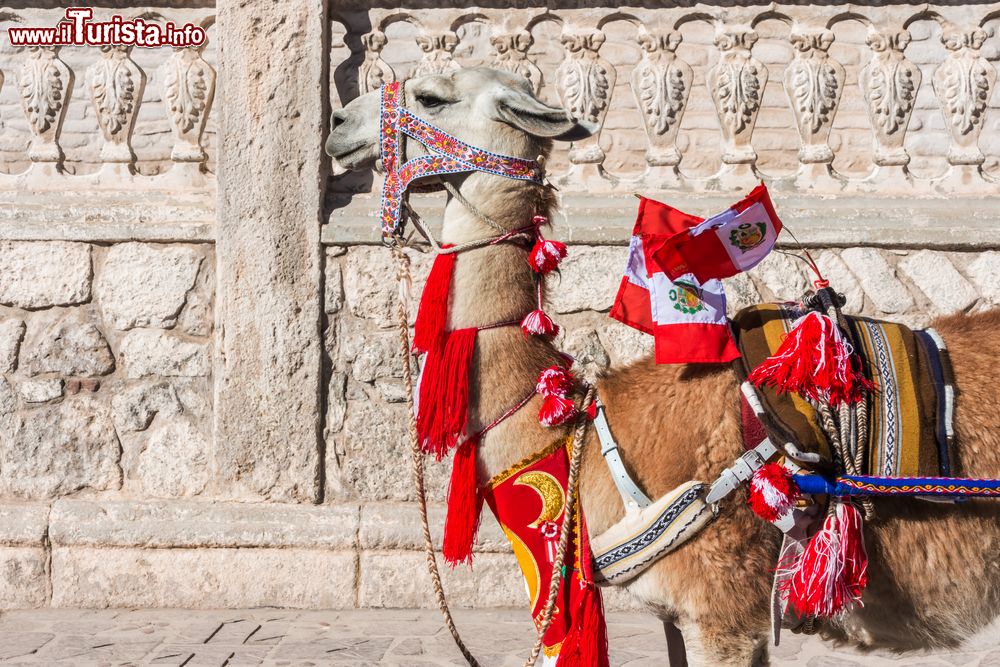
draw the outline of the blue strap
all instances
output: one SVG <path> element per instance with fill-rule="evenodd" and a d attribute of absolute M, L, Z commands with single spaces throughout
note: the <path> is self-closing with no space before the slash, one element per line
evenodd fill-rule
<path fill-rule="evenodd" d="M 833 478 L 816 475 L 795 475 L 794 479 L 803 494 L 820 494 L 840 496 L 941 496 L 964 497 L 1000 497 L 1000 480 L 940 477 L 889 477 L 867 476 L 844 476 Z"/>

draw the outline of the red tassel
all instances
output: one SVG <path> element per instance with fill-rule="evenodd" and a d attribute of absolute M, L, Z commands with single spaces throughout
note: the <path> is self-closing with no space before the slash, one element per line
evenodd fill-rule
<path fill-rule="evenodd" d="M 536 386 L 536 392 L 544 396 L 556 396 L 565 397 L 573 390 L 575 383 L 572 374 L 563 368 L 558 366 L 552 366 L 542 371 L 538 378 Z"/>
<path fill-rule="evenodd" d="M 427 352 L 445 337 L 448 320 L 448 310 L 450 289 L 457 253 L 437 254 L 422 293 L 414 328 L 413 349 L 419 353 Z"/>
<path fill-rule="evenodd" d="M 453 459 L 453 465 L 448 494 L 448 504 L 442 550 L 445 561 L 453 567 L 461 563 L 472 563 L 472 550 L 479 527 L 483 498 L 478 489 L 476 459 L 478 435 L 464 441 L 458 448 Z"/>
<path fill-rule="evenodd" d="M 788 582 L 787 589 L 790 604 L 799 614 L 828 618 L 861 603 L 861 596 L 867 585 L 867 555 L 865 549 L 860 511 L 851 503 L 838 500 L 834 515 L 827 516 L 820 531 L 812 537 L 804 552 L 794 567 L 794 573 Z"/>
<path fill-rule="evenodd" d="M 790 472 L 781 463 L 767 463 L 755 472 L 750 482 L 750 491 L 748 503 L 756 514 L 763 519 L 770 522 L 783 515 L 793 507 L 799 496 L 799 490 Z"/>
<path fill-rule="evenodd" d="M 464 436 L 468 417 L 469 376 L 474 352 L 477 328 L 465 328 L 448 333 L 444 340 L 430 349 L 425 360 L 419 383 L 419 396 L 417 422 L 418 437 L 425 452 L 434 454 L 439 461 Z"/>
<path fill-rule="evenodd" d="M 539 234 L 535 243 L 528 255 L 528 262 L 536 273 L 546 274 L 554 270 L 567 254 L 567 246 L 563 243 L 557 241 L 544 239 Z"/>
<path fill-rule="evenodd" d="M 601 593 L 591 582 L 584 585 L 573 619 L 573 623 L 561 645 L 556 667 L 608 667 L 608 640 Z M 576 581 L 571 579 L 563 585 L 578 585 Z"/>
<path fill-rule="evenodd" d="M 751 372 L 749 379 L 756 387 L 773 386 L 778 393 L 795 392 L 815 402 L 825 397 L 834 408 L 844 402 L 856 403 L 863 398 L 862 390 L 872 391 L 875 386 L 862 375 L 851 360 L 852 352 L 836 323 L 826 315 L 812 311 L 797 320 L 776 352 Z"/>
<path fill-rule="evenodd" d="M 538 309 L 531 312 L 522 320 L 521 327 L 526 337 L 528 336 L 535 335 L 550 339 L 555 338 L 561 330 L 543 310 Z"/>
<path fill-rule="evenodd" d="M 575 417 L 577 413 L 576 407 L 573 401 L 565 397 L 554 395 L 550 395 L 545 397 L 541 408 L 539 412 L 539 420 L 542 426 L 548 427 L 560 425 L 569 421 Z"/>

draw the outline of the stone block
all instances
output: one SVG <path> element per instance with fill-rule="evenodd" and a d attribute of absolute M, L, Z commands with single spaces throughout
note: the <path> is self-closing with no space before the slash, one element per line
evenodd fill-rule
<path fill-rule="evenodd" d="M 107 341 L 100 329 L 94 323 L 78 321 L 70 317 L 58 321 L 46 327 L 36 335 L 32 335 L 24 344 L 21 365 L 27 374 L 57 373 L 69 376 L 102 376 L 111 373 L 115 367 L 114 357 Z"/>
<path fill-rule="evenodd" d="M 341 361 L 351 363 L 351 376 L 357 381 L 370 383 L 380 378 L 393 377 L 398 378 L 402 376 L 402 366 L 399 357 L 399 338 L 396 332 L 377 330 L 371 321 L 348 318 L 342 318 L 339 351 Z"/>
<path fill-rule="evenodd" d="M 731 315 L 748 306 L 756 304 L 762 301 L 759 291 L 747 273 L 740 273 L 724 281 L 724 285 L 727 299 L 727 313 Z"/>
<path fill-rule="evenodd" d="M 358 594 L 358 606 L 378 608 L 434 608 L 436 604 L 423 553 L 410 551 L 381 552 L 377 551 L 363 551 L 360 556 Z M 462 566 L 452 569 L 441 563 L 442 582 L 451 605 L 479 608 L 490 607 L 523 607 L 527 602 L 524 581 L 513 554 L 499 554 L 486 553 L 477 555 L 472 568 Z"/>
<path fill-rule="evenodd" d="M 359 522 L 358 504 L 316 506 L 312 505 L 226 503 L 188 500 L 154 501 L 101 501 L 65 499 L 53 504 L 49 529 L 50 539 L 55 546 L 172 548 L 296 548 L 351 549 L 356 545 Z M 0 518 L 4 517 L 4 506 L 0 505 Z"/>
<path fill-rule="evenodd" d="M 373 320 L 382 326 L 388 326 L 395 322 L 397 286 L 394 278 L 396 270 L 390 253 L 379 247 L 356 247 L 350 249 L 344 261 L 343 270 L 345 275 L 343 282 L 344 296 L 349 312 L 356 317 Z"/>
<path fill-rule="evenodd" d="M 774 299 L 781 301 L 790 300 L 798 300 L 811 286 L 805 263 L 784 253 L 772 252 L 759 264 L 751 271 L 751 275 L 759 278 L 771 293 Z"/>
<path fill-rule="evenodd" d="M 141 497 L 159 498 L 193 496 L 202 492 L 209 479 L 209 441 L 188 419 L 178 418 L 157 424 L 147 431 L 142 438 L 142 449 L 137 453 L 129 452 L 123 463 L 125 470 L 127 487 L 131 487 L 134 479 L 141 491 Z"/>
<path fill-rule="evenodd" d="M 42 546 L 48 531 L 49 511 L 49 505 L 44 503 L 9 502 L 0 504 L 0 546 Z"/>
<path fill-rule="evenodd" d="M 898 279 L 894 270 L 877 249 L 863 247 L 861 248 L 848 248 L 841 253 L 841 257 L 857 278 L 859 283 L 866 294 L 879 311 L 890 314 L 901 313 L 914 306 L 914 300 L 905 287 Z"/>
<path fill-rule="evenodd" d="M 0 428 L 3 428 L 10 415 L 17 409 L 17 397 L 12 384 L 2 375 L 0 375 Z"/>
<path fill-rule="evenodd" d="M 588 377 L 594 377 L 599 372 L 608 368 L 610 364 L 610 358 L 602 343 L 596 330 L 588 327 L 567 330 L 563 343 L 558 347 L 574 357 L 574 367 Z"/>
<path fill-rule="evenodd" d="M 10 373 L 16 369 L 19 351 L 26 328 L 24 321 L 18 318 L 9 318 L 0 322 L 0 373 Z"/>
<path fill-rule="evenodd" d="M 95 282 L 95 291 L 105 321 L 120 330 L 144 327 L 172 328 L 185 303 L 187 293 L 194 285 L 203 257 L 198 251 L 184 246 L 137 243 L 121 243 L 111 247 Z"/>
<path fill-rule="evenodd" d="M 324 296 L 324 309 L 327 314 L 333 314 L 339 312 L 344 303 L 344 293 L 342 271 L 339 263 L 335 259 L 329 258 L 328 252 L 328 259 L 325 267 Z"/>
<path fill-rule="evenodd" d="M 18 392 L 23 400 L 27 403 L 42 403 L 54 400 L 63 395 L 63 380 L 59 378 L 45 378 L 43 379 L 26 379 L 18 383 Z"/>
<path fill-rule="evenodd" d="M 125 607 L 173 607 L 193 609 L 243 608 L 267 606 L 316 609 L 347 608 L 354 606 L 357 556 L 352 552 L 290 548 L 283 549 L 233 548 L 199 549 L 169 549 L 57 547 L 52 550 L 52 606 L 96 608 Z"/>
<path fill-rule="evenodd" d="M 45 406 L 14 416 L 10 437 L 0 439 L 0 468 L 5 472 L 0 479 L 0 492 L 24 498 L 51 498 L 84 489 L 103 490 L 119 487 L 121 473 L 118 465 L 119 445 L 107 405 L 91 397 L 80 396 L 67 399 L 57 405 Z"/>
<path fill-rule="evenodd" d="M 49 599 L 48 557 L 46 549 L 39 547 L 0 547 L 0 610 L 35 608 L 47 606 Z"/>
<path fill-rule="evenodd" d="M 186 377 L 207 376 L 211 373 L 211 355 L 209 345 L 204 342 L 187 339 L 165 331 L 150 329 L 135 329 L 127 333 L 121 340 L 121 360 L 125 367 L 127 378 L 135 379 L 153 375 Z"/>
<path fill-rule="evenodd" d="M 975 302 L 978 297 L 977 291 L 958 271 L 948 258 L 943 253 L 927 250 L 923 250 L 904 258 L 898 266 L 904 274 L 909 277 L 928 298 L 933 311 L 942 315 L 965 310 Z"/>
<path fill-rule="evenodd" d="M 72 305 L 89 301 L 91 294 L 91 248 L 88 244 L 62 241 L 40 242 L 14 242 L 0 242 L 0 304 L 27 309 L 37 309 L 60 305 Z"/>
<path fill-rule="evenodd" d="M 161 414 L 166 417 L 173 416 L 181 413 L 183 408 L 174 387 L 167 381 L 155 382 L 146 381 L 127 386 L 112 397 L 112 412 L 116 428 L 119 433 L 125 433 L 146 430 L 157 414 Z"/>
<path fill-rule="evenodd" d="M 358 535 L 359 544 L 362 549 L 375 550 L 423 550 L 424 544 L 419 508 L 415 503 L 366 503 L 361 506 L 360 523 Z M 511 551 L 510 545 L 489 508 L 484 508 L 476 543 L 476 552 L 507 553 Z M 444 505 L 428 504 L 428 517 L 432 539 L 436 549 L 440 549 L 446 510 Z"/>
<path fill-rule="evenodd" d="M 548 278 L 551 308 L 557 313 L 566 313 L 588 310 L 606 311 L 610 309 L 621 281 L 627 255 L 627 248 L 608 246 L 596 247 L 572 246 L 566 258 L 560 265 L 560 273 Z"/>
<path fill-rule="evenodd" d="M 969 276 L 979 289 L 985 299 L 994 305 L 1000 305 L 1000 252 L 994 251 L 989 251 L 983 253 L 968 265 L 967 272 Z"/>
<path fill-rule="evenodd" d="M 652 355 L 654 350 L 654 340 L 652 336 L 620 323 L 609 319 L 608 323 L 599 333 L 606 349 L 612 354 L 612 362 L 615 367 L 628 364 Z"/>
<path fill-rule="evenodd" d="M 827 250 L 819 253 L 815 257 L 817 265 L 826 279 L 830 281 L 831 287 L 845 297 L 846 301 L 844 311 L 849 314 L 858 314 L 862 312 L 864 307 L 864 293 L 857 279 L 839 256 L 833 250 Z"/>

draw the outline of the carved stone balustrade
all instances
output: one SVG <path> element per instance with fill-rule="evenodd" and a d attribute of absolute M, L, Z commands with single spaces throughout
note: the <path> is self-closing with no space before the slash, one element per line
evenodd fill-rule
<path fill-rule="evenodd" d="M 128 191 L 185 190 L 214 193 L 215 129 L 211 115 L 216 86 L 214 8 L 181 8 L 97 8 L 94 20 L 106 20 L 113 13 L 155 22 L 193 23 L 207 29 L 208 39 L 203 46 L 183 49 L 104 47 L 12 47 L 5 30 L 11 26 L 54 27 L 65 10 L 33 8 L 0 12 L 0 80 L 5 82 L 0 91 L 0 191 Z"/>
<path fill-rule="evenodd" d="M 780 191 L 812 196 L 877 194 L 898 197 L 984 196 L 1000 188 L 1000 115 L 995 98 L 1000 2 L 963 6 L 897 4 L 879 7 L 777 3 L 738 7 L 709 4 L 655 8 L 646 3 L 606 6 L 589 3 L 515 3 L 511 8 L 489 5 L 469 10 L 455 2 L 399 8 L 350 2 L 331 8 L 332 33 L 336 36 L 331 62 L 357 62 L 332 72 L 336 106 L 389 80 L 471 66 L 495 66 L 527 77 L 543 99 L 599 126 L 593 138 L 557 147 L 549 163 L 552 178 L 564 193 L 630 192 L 637 189 L 699 193 L 744 191 L 761 178 Z M 333 182 L 333 190 L 356 187 L 356 181 Z"/>

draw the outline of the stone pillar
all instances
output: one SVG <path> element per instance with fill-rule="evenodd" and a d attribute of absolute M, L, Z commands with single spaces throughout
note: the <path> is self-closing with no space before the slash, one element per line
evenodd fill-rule
<path fill-rule="evenodd" d="M 221 114 L 217 215 L 218 292 L 217 305 L 218 340 L 215 381 L 215 471 L 220 495 L 236 499 L 317 502 L 321 499 L 321 395 L 320 292 L 321 260 L 320 227 L 323 174 L 322 144 L 325 108 L 325 0 L 286 0 L 258 3 L 218 0 L 218 18 Z"/>

